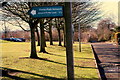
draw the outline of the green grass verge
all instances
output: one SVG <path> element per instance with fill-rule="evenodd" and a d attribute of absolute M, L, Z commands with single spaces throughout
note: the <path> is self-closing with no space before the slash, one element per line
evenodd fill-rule
<path fill-rule="evenodd" d="M 0 39 L 0 43 L 7 43 L 11 41 L 1 40 Z"/>
<path fill-rule="evenodd" d="M 4 69 L 11 69 L 18 70 L 22 73 L 17 73 L 19 74 L 12 76 L 14 77 L 3 77 L 3 79 L 12 79 L 16 78 L 17 80 L 21 79 L 20 80 L 28 79 L 35 80 L 45 79 L 43 80 L 52 80 L 58 78 L 66 78 L 67 74 L 66 69 L 66 49 L 64 47 L 58 46 L 57 47 L 58 43 L 56 42 L 55 41 L 53 46 L 49 45 L 49 42 L 47 42 L 47 44 L 46 51 L 50 54 L 43 53 L 39 53 L 39 47 L 37 47 L 38 56 L 41 58 L 44 58 L 48 60 L 31 59 L 29 58 L 22 58 L 25 57 L 29 57 L 30 53 L 30 43 L 28 42 L 10 42 L 8 43 L 3 43 L 2 46 L 2 64 L 1 68 Z M 78 45 L 76 42 L 74 45 L 74 60 L 75 68 L 74 66 L 75 72 L 75 78 L 88 78 L 90 79 L 97 78 L 99 77 L 94 58 L 91 48 L 92 47 L 88 44 L 82 44 L 82 52 L 79 52 L 78 49 Z"/>

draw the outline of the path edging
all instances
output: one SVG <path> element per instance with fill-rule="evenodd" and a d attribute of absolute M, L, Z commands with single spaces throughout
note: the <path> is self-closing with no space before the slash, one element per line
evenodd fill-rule
<path fill-rule="evenodd" d="M 97 70 L 98 75 L 100 79 L 101 80 L 103 79 L 101 78 L 99 70 L 98 71 L 99 67 L 98 69 L 98 64 L 96 60 L 95 54 L 93 50 L 93 45 L 91 44 L 90 43 L 92 51 L 94 58 Z"/>

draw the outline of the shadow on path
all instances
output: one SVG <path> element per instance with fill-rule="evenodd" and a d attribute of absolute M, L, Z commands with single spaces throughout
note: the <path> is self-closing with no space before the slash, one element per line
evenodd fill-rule
<path fill-rule="evenodd" d="M 114 45 L 110 43 L 111 44 L 105 43 L 100 43 L 98 44 L 92 44 L 93 51 L 96 59 L 100 74 L 100 75 L 102 79 L 103 80 L 110 80 L 108 79 L 113 80 L 119 80 L 119 75 L 120 71 L 119 70 L 120 64 L 119 59 L 120 61 L 120 53 L 119 55 L 120 51 L 120 47 L 116 45 Z"/>
<path fill-rule="evenodd" d="M 93 44 L 92 47 L 95 57 L 97 64 L 100 75 L 102 80 L 107 80 L 107 78 L 106 78 L 104 69 L 99 65 L 101 62 L 98 57 L 93 47 Z"/>

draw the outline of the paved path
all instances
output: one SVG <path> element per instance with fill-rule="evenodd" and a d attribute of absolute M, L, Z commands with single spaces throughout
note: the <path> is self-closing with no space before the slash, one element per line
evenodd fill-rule
<path fill-rule="evenodd" d="M 110 80 L 120 80 L 120 46 L 117 46 L 113 44 L 109 43 L 93 43 L 92 45 L 94 52 L 96 56 L 97 59 L 98 57 L 97 63 L 98 61 L 98 65 L 100 68 L 100 73 L 103 80 L 107 80 L 105 79 Z"/>

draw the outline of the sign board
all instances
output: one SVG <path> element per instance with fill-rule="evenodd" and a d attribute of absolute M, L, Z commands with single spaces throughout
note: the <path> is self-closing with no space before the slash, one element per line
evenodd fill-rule
<path fill-rule="evenodd" d="M 42 6 L 40 7 L 32 7 L 28 12 L 29 15 L 34 18 L 52 18 L 59 17 L 63 17 L 63 6 Z"/>

